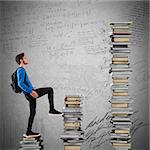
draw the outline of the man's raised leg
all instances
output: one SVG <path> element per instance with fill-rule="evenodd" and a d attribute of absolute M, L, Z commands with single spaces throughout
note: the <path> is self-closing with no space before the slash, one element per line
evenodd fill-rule
<path fill-rule="evenodd" d="M 56 110 L 55 111 L 54 104 L 54 95 L 53 88 L 49 87 L 43 87 L 45 88 L 41 88 L 35 89 L 35 90 L 39 96 L 38 97 L 38 98 L 44 96 L 42 95 L 48 94 L 49 106 L 50 107 L 49 114 L 61 114 L 61 112 L 60 112 Z"/>

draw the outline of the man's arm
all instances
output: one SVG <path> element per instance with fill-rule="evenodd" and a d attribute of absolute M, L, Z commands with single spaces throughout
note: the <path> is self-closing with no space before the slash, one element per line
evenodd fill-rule
<path fill-rule="evenodd" d="M 32 93 L 32 87 L 28 87 L 24 82 L 25 78 L 25 70 L 23 69 L 18 69 L 17 72 L 18 85 L 21 89 L 27 93 Z"/>

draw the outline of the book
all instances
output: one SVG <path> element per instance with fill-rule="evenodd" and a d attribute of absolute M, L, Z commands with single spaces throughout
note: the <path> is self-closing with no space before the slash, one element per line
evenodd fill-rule
<path fill-rule="evenodd" d="M 133 36 L 131 34 L 127 34 L 123 35 L 124 34 L 118 35 L 120 34 L 112 34 L 114 33 L 110 34 L 110 38 L 116 37 L 117 38 L 131 38 Z"/>
<path fill-rule="evenodd" d="M 112 42 L 129 42 L 131 40 L 127 37 L 112 37 Z"/>
<path fill-rule="evenodd" d="M 112 64 L 115 65 L 129 65 L 129 62 L 127 61 L 112 61 Z"/>
<path fill-rule="evenodd" d="M 112 56 L 115 58 L 128 58 L 128 55 L 117 54 Z"/>
<path fill-rule="evenodd" d="M 115 51 L 120 50 L 120 51 L 125 50 L 131 50 L 131 48 L 127 48 L 121 47 L 123 48 L 116 48 L 118 47 L 115 48 L 111 46 L 110 49 L 111 50 L 117 50 Z"/>
<path fill-rule="evenodd" d="M 119 67 L 117 68 L 111 68 L 109 72 L 111 73 L 112 72 L 131 72 L 132 70 L 130 67 L 126 68 L 128 67 L 122 68 L 124 67 L 120 68 Z"/>
<path fill-rule="evenodd" d="M 113 92 L 112 95 L 115 96 L 128 96 L 128 92 Z"/>
<path fill-rule="evenodd" d="M 113 81 L 113 83 L 128 83 L 128 77 L 112 77 Z"/>
<path fill-rule="evenodd" d="M 81 113 L 65 113 L 61 116 L 65 118 L 82 118 L 83 116 L 83 114 Z"/>
<path fill-rule="evenodd" d="M 72 96 L 70 95 L 66 95 L 65 99 L 63 100 L 68 101 L 81 101 L 81 97 L 77 95 Z"/>
<path fill-rule="evenodd" d="M 131 119 L 128 117 L 113 117 L 111 120 L 112 123 L 115 124 L 132 124 Z"/>
<path fill-rule="evenodd" d="M 112 131 L 117 134 L 129 134 L 130 132 L 130 130 L 124 129 L 119 129 L 121 130 L 117 129 Z"/>
<path fill-rule="evenodd" d="M 131 111 L 111 111 L 112 116 L 116 116 L 120 117 L 118 116 L 122 117 L 126 117 L 133 114 L 133 112 Z"/>
<path fill-rule="evenodd" d="M 124 140 L 112 139 L 109 141 L 112 143 L 128 143 L 132 140 L 126 140 L 128 141 Z"/>
<path fill-rule="evenodd" d="M 115 88 L 117 89 L 112 89 L 113 92 L 119 92 L 117 93 L 121 92 L 119 93 L 123 92 L 127 92 L 128 94 L 128 89 L 121 89 L 117 88 L 119 89 Z M 124 84 L 123 83 L 123 85 L 124 85 Z M 126 85 L 126 84 L 125 83 L 125 85 Z"/>
<path fill-rule="evenodd" d="M 64 127 L 80 127 L 81 123 L 80 125 L 80 122 L 65 122 L 64 125 Z"/>
<path fill-rule="evenodd" d="M 130 42 L 114 42 L 110 43 L 113 45 L 114 48 L 114 45 L 117 46 L 115 45 L 120 46 L 127 46 L 131 44 Z"/>
<path fill-rule="evenodd" d="M 114 100 L 130 100 L 132 98 L 129 96 L 112 96 L 111 99 Z"/>
<path fill-rule="evenodd" d="M 118 148 L 123 148 L 121 147 L 125 148 L 129 148 L 130 150 L 131 146 L 131 143 L 112 143 L 113 147 Z"/>
<path fill-rule="evenodd" d="M 114 103 L 116 104 L 113 103 L 111 104 L 112 108 L 128 108 L 128 103 Z"/>
<path fill-rule="evenodd" d="M 129 29 L 129 26 L 111 26 L 112 29 L 123 29 L 121 28 L 125 29 Z"/>
<path fill-rule="evenodd" d="M 120 78 L 129 78 L 131 72 L 112 72 L 112 79 L 113 77 Z"/>
<path fill-rule="evenodd" d="M 131 135 L 127 134 L 122 134 L 110 133 L 111 139 L 113 138 L 113 139 L 117 138 L 115 139 L 127 140 L 131 139 Z"/>
<path fill-rule="evenodd" d="M 80 149 L 81 146 L 84 140 L 84 133 L 81 129 L 81 124 L 83 115 L 82 112 L 81 101 L 81 97 L 74 95 L 67 95 L 64 100 L 64 104 L 65 106 L 63 108 L 63 115 L 62 115 L 64 118 L 64 133 L 59 137 L 63 140 L 64 146 L 64 150 L 76 150 Z"/>
<path fill-rule="evenodd" d="M 128 64 L 128 57 L 113 57 L 112 60 L 112 62 L 127 62 Z"/>
<path fill-rule="evenodd" d="M 83 119 L 80 117 L 64 117 L 64 121 L 75 121 L 73 122 L 77 121 L 81 121 Z"/>
<path fill-rule="evenodd" d="M 37 142 L 39 144 L 39 140 L 38 142 L 36 140 L 32 141 L 21 141 L 18 143 L 23 144 L 37 144 Z"/>
<path fill-rule="evenodd" d="M 130 50 L 126 49 L 128 50 L 125 49 L 121 50 L 111 50 L 110 48 L 109 52 L 114 55 L 118 54 L 122 54 L 125 55 L 130 53 Z"/>
<path fill-rule="evenodd" d="M 80 108 L 80 105 L 76 104 L 78 105 L 71 104 L 67 104 L 64 106 L 72 108 Z"/>
<path fill-rule="evenodd" d="M 77 146 L 73 145 L 75 146 L 69 146 L 65 145 L 64 148 L 64 150 L 80 150 L 81 148 L 81 146 L 75 145 Z"/>
<path fill-rule="evenodd" d="M 132 102 L 132 100 L 125 100 L 127 101 L 119 100 L 111 100 L 111 104 L 127 104 L 128 106 L 129 108 L 129 106 Z"/>
<path fill-rule="evenodd" d="M 116 81 L 114 82 L 113 80 L 113 85 L 111 85 L 111 89 L 114 90 L 128 90 L 128 84 L 116 84 L 115 85 Z M 121 82 L 126 83 L 128 83 L 128 78 L 126 82 L 123 82 L 121 79 Z M 117 81 L 118 83 L 118 80 Z"/>
<path fill-rule="evenodd" d="M 82 146 L 83 140 L 75 140 L 77 141 L 71 140 L 67 140 L 69 141 L 65 141 L 63 142 L 64 146 Z"/>
<path fill-rule="evenodd" d="M 133 22 L 131 21 L 127 21 L 129 22 L 114 22 L 110 23 L 110 26 L 114 26 L 112 27 L 118 26 L 122 26 L 120 27 L 132 25 Z"/>
<path fill-rule="evenodd" d="M 129 65 L 127 64 L 110 64 L 110 67 L 113 68 L 129 68 Z"/>
<path fill-rule="evenodd" d="M 79 108 L 72 108 L 67 107 L 63 108 L 63 113 L 81 113 L 82 108 L 81 107 Z"/>
<path fill-rule="evenodd" d="M 66 145 L 67 142 L 67 145 L 73 146 L 74 145 L 82 145 L 82 143 L 86 140 L 84 139 L 63 139 L 63 141 Z"/>
<path fill-rule="evenodd" d="M 64 102 L 65 104 L 74 105 L 72 104 L 76 105 L 80 105 L 81 102 L 77 100 L 73 101 L 74 100 L 70 101 L 66 101 Z"/>
<path fill-rule="evenodd" d="M 83 139 L 83 135 L 75 135 L 67 134 L 63 134 L 65 135 L 61 135 L 61 139 L 77 139 L 75 138 L 79 139 Z"/>
<path fill-rule="evenodd" d="M 132 111 L 132 110 L 131 106 L 130 108 L 112 108 L 112 111 L 117 111 L 122 112 L 120 111 L 124 112 L 126 111 L 127 112 Z"/>
<path fill-rule="evenodd" d="M 20 148 L 18 149 L 22 150 L 20 149 L 25 150 L 25 149 L 28 150 L 34 150 L 32 149 L 37 150 L 41 150 L 43 147 L 43 137 L 42 139 L 41 135 L 37 137 L 26 137 L 23 133 L 23 138 L 21 138 L 19 144 L 20 142 Z"/>
<path fill-rule="evenodd" d="M 114 27 L 112 31 L 114 33 L 118 33 L 116 32 L 121 33 L 129 33 L 129 31 L 130 33 L 129 28 L 125 28 L 123 27 L 121 28 L 122 27 L 117 28 L 119 27 Z"/>

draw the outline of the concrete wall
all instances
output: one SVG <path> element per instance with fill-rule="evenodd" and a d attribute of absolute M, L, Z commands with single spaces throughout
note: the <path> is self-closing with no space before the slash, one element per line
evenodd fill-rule
<path fill-rule="evenodd" d="M 148 109 L 148 83 L 149 79 L 148 72 L 148 35 L 149 37 L 148 21 L 149 7 L 148 2 L 124 1 L 110 1 L 105 2 L 91 1 L 85 2 L 77 0 L 72 2 L 66 1 L 40 2 L 1 2 L 3 15 L 0 22 L 3 22 L 1 29 L 1 42 L 3 45 L 1 50 L 2 63 L 1 67 L 3 71 L 0 75 L 2 83 L 1 97 L 3 98 L 2 107 L 2 119 L 3 131 L 1 139 L 3 150 L 17 149 L 19 146 L 19 140 L 26 129 L 29 112 L 28 103 L 23 95 L 13 93 L 10 86 L 10 76 L 17 66 L 15 61 L 15 57 L 19 52 L 24 52 L 29 59 L 30 65 L 26 68 L 33 84 L 36 88 L 41 87 L 50 86 L 54 88 L 55 98 L 55 108 L 62 110 L 64 98 L 65 95 L 72 94 L 81 94 L 84 96 L 83 105 L 83 110 L 84 116 L 82 129 L 85 131 L 85 136 L 87 139 L 83 145 L 83 150 L 97 150 L 101 149 L 110 150 L 112 149 L 109 139 L 110 113 L 110 105 L 109 101 L 111 94 L 110 86 L 111 82 L 111 77 L 109 74 L 109 65 L 111 62 L 111 54 L 109 53 L 110 41 L 109 34 L 111 30 L 108 23 L 118 21 L 133 21 L 132 31 L 133 35 L 132 51 L 130 56 L 130 60 L 133 71 L 130 80 L 130 95 L 133 97 L 134 101 L 132 106 L 135 112 L 132 118 L 133 122 L 132 130 L 133 144 L 133 149 L 140 150 L 148 150 L 149 132 Z M 37 111 L 33 126 L 33 130 L 41 133 L 44 139 L 44 144 L 45 150 L 63 150 L 63 145 L 59 135 L 63 132 L 63 117 L 48 116 L 48 104 L 47 95 L 37 100 Z M 87 126 L 92 122 L 98 122 L 92 126 Z"/>

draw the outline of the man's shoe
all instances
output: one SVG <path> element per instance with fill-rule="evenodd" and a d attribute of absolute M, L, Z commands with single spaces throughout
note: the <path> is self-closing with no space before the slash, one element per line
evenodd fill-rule
<path fill-rule="evenodd" d="M 26 133 L 26 137 L 39 137 L 40 135 L 40 133 L 33 132 L 31 131 L 27 131 Z"/>
<path fill-rule="evenodd" d="M 54 114 L 62 114 L 62 113 L 54 109 L 49 111 L 49 115 Z"/>

